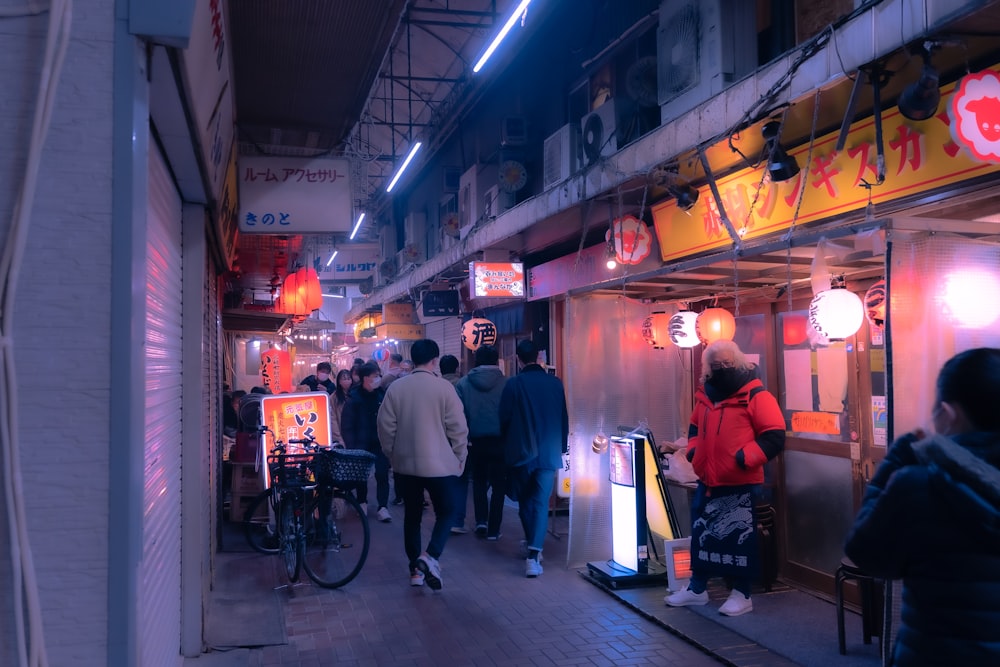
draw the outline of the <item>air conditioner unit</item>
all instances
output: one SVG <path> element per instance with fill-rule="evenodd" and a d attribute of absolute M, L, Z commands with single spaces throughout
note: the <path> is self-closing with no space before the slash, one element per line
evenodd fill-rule
<path fill-rule="evenodd" d="M 523 146 L 527 140 L 527 125 L 524 117 L 517 116 L 503 118 L 501 122 L 501 146 Z"/>
<path fill-rule="evenodd" d="M 501 190 L 498 184 L 487 189 L 484 194 L 482 205 L 482 217 L 487 220 L 492 220 L 514 206 L 515 202 L 515 195 Z"/>
<path fill-rule="evenodd" d="M 622 99 L 610 99 L 595 110 L 583 117 L 580 124 L 583 161 L 588 165 L 617 152 L 619 145 L 619 120 L 628 121 L 625 113 L 627 105 Z"/>
<path fill-rule="evenodd" d="M 478 165 L 474 165 L 461 175 L 458 197 L 458 209 L 461 228 L 466 229 L 476 222 L 478 216 L 480 192 L 478 188 Z"/>
<path fill-rule="evenodd" d="M 722 91 L 757 68 L 756 4 L 741 0 L 662 0 L 660 8 L 660 21 L 657 34 L 657 86 L 662 122 L 668 122 Z"/>
<path fill-rule="evenodd" d="M 425 262 L 427 249 L 426 228 L 426 214 L 422 212 L 410 212 L 404 219 L 404 249 L 411 248 L 408 254 L 413 257 L 413 262 Z"/>
<path fill-rule="evenodd" d="M 580 155 L 580 128 L 578 124 L 571 123 L 564 126 L 545 139 L 543 146 L 543 186 L 545 190 L 566 180 L 578 170 L 581 164 Z"/>

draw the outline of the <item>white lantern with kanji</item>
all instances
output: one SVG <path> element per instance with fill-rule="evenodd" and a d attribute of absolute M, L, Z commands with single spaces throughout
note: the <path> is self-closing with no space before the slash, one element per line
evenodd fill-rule
<path fill-rule="evenodd" d="M 824 290 L 815 295 L 809 307 L 809 323 L 816 332 L 828 340 L 844 340 L 858 331 L 865 317 L 865 309 L 861 300 L 855 293 L 843 288 L 833 288 L 828 290 Z"/>
<path fill-rule="evenodd" d="M 696 322 L 698 315 L 691 311 L 680 311 L 672 316 L 669 321 L 669 330 L 668 334 L 671 341 L 679 347 L 686 348 L 691 348 L 697 346 L 700 342 L 697 333 Z"/>
<path fill-rule="evenodd" d="M 463 325 L 462 332 L 462 343 L 468 349 L 474 351 L 485 345 L 495 345 L 497 338 L 497 330 L 495 324 L 490 320 L 483 318 L 472 318 Z"/>

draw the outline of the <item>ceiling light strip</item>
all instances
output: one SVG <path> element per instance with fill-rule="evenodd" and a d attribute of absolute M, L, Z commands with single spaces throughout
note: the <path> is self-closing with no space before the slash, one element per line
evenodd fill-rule
<path fill-rule="evenodd" d="M 405 159 L 386 188 L 387 193 L 391 192 L 412 160 L 415 155 L 420 148 L 422 144 L 421 142 L 416 142 L 411 148 Z"/>
<path fill-rule="evenodd" d="M 354 239 L 361 225 L 365 218 L 365 212 L 362 212 L 359 216 L 351 233 L 349 237 L 350 241 Z"/>
<path fill-rule="evenodd" d="M 502 27 L 500 31 L 472 69 L 474 73 L 478 73 L 500 44 L 513 27 L 516 22 L 525 12 L 530 0 L 521 0 L 521 1 Z"/>

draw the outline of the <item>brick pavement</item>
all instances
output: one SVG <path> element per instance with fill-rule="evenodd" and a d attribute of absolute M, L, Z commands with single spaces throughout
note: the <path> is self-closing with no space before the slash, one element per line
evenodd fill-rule
<path fill-rule="evenodd" d="M 240 650 L 250 667 L 324 667 L 328 665 L 424 667 L 443 665 L 490 667 L 505 665 L 572 666 L 664 665 L 681 664 L 690 667 L 722 664 L 713 658 L 585 580 L 577 570 L 565 568 L 566 541 L 547 536 L 543 576 L 533 580 L 524 577 L 524 561 L 516 557 L 521 532 L 515 509 L 506 509 L 502 540 L 491 544 L 470 534 L 452 536 L 442 558 L 444 589 L 438 593 L 410 586 L 402 542 L 402 508 L 393 508 L 394 522 L 387 524 L 372 521 L 372 549 L 362 574 L 341 590 L 325 590 L 307 583 L 279 590 L 286 619 L 288 644 Z M 264 589 L 283 584 L 275 557 L 257 556 L 263 576 L 252 577 L 248 584 Z M 426 540 L 432 518 L 429 509 L 424 528 Z M 557 518 L 565 529 L 566 517 Z"/>

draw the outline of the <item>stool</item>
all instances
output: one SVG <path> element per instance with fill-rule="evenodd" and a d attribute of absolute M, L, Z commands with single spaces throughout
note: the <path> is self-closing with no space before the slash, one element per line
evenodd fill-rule
<path fill-rule="evenodd" d="M 837 614 L 839 651 L 841 655 L 846 655 L 846 647 L 844 613 L 844 603 L 843 586 L 845 581 L 852 580 L 857 582 L 861 596 L 863 638 L 864 644 L 872 644 L 872 634 L 878 635 L 881 643 L 883 631 L 879 629 L 875 613 L 874 584 L 884 584 L 883 580 L 866 573 L 845 556 L 835 574 L 835 587 Z"/>

